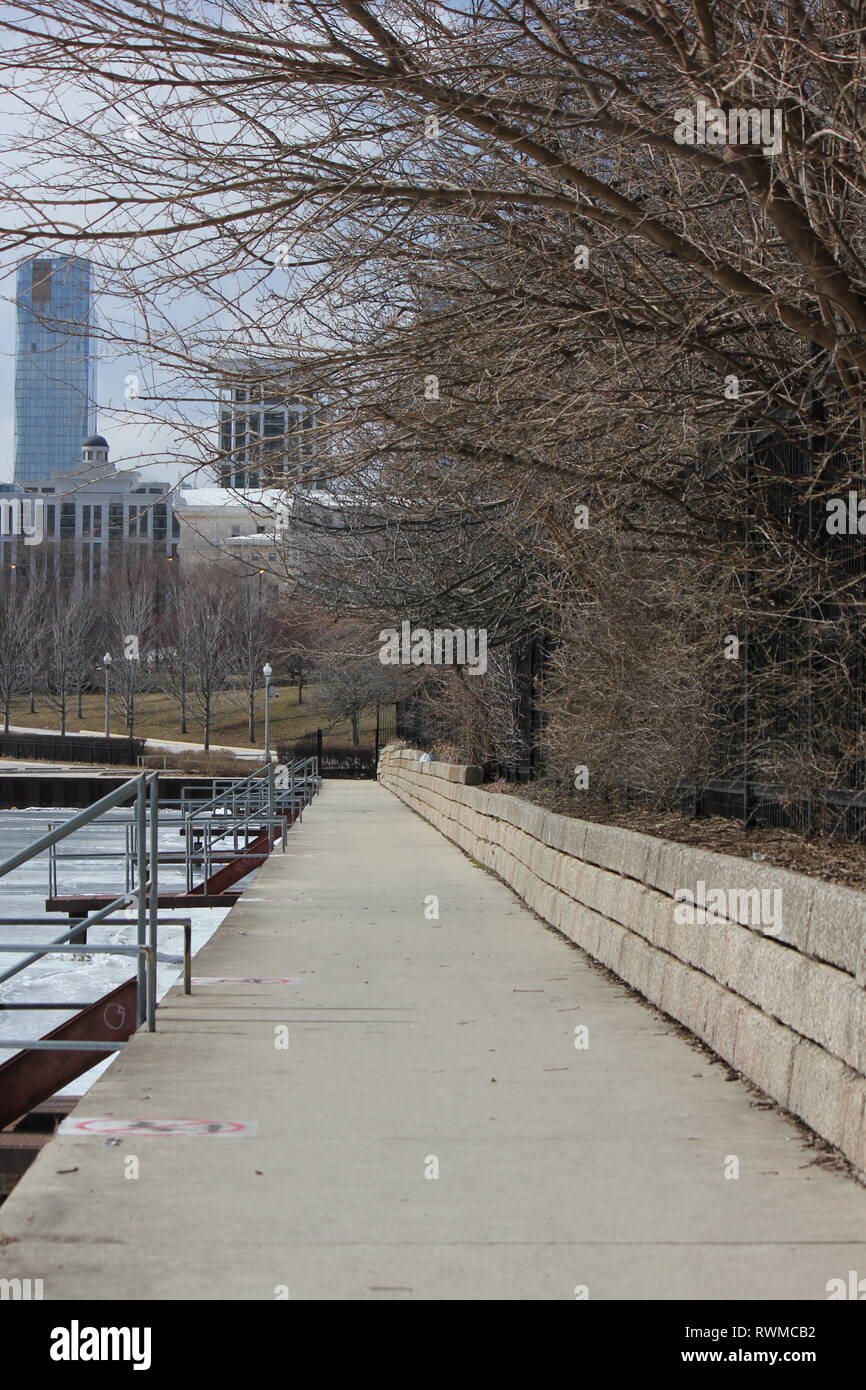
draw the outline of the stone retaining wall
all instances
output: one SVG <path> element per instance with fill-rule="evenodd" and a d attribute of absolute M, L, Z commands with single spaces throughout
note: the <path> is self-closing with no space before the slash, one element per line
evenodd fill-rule
<path fill-rule="evenodd" d="M 481 769 L 427 761 L 416 750 L 388 748 L 380 755 L 379 781 L 477 860 L 497 873 L 533 910 L 664 1011 L 680 1021 L 737 1070 L 841 1150 L 861 1172 L 866 1169 L 866 894 L 759 863 L 673 843 L 631 831 L 558 815 L 511 795 L 490 793 L 479 788 Z M 701 910 L 701 883 L 712 909 Z"/>

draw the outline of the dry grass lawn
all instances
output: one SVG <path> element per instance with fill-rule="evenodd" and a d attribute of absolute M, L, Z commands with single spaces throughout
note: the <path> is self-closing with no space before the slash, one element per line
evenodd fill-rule
<path fill-rule="evenodd" d="M 349 742 L 351 735 L 349 721 L 333 721 L 319 709 L 315 685 L 304 685 L 303 704 L 297 704 L 297 688 L 280 683 L 278 696 L 271 699 L 270 724 L 272 745 L 291 740 L 320 726 L 332 739 Z M 189 705 L 186 734 L 181 735 L 178 703 L 162 692 L 139 697 L 134 732 L 136 736 L 188 742 L 201 742 L 203 735 L 201 721 L 193 705 Z M 248 747 L 246 700 L 241 691 L 226 691 L 216 696 L 210 743 Z M 57 714 L 36 696 L 36 713 L 31 713 L 27 696 L 13 700 L 10 722 L 14 725 L 57 731 L 59 724 Z M 77 718 L 75 699 L 71 702 L 67 723 L 68 732 L 101 731 L 103 727 L 104 704 L 102 695 L 87 694 L 82 699 L 82 719 Z M 120 702 L 111 701 L 111 733 L 122 737 L 126 733 Z M 375 709 L 366 711 L 361 723 L 362 742 L 371 737 L 375 728 Z M 256 746 L 263 747 L 263 692 L 257 702 Z"/>

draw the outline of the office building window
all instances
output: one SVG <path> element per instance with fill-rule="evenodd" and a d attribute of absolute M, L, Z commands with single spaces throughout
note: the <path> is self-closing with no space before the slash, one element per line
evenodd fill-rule
<path fill-rule="evenodd" d="M 167 507 L 165 503 L 157 503 L 153 509 L 153 539 L 154 543 L 164 542 L 167 534 Z"/>
<path fill-rule="evenodd" d="M 93 536 L 100 539 L 102 535 L 102 505 L 93 505 Z"/>
<path fill-rule="evenodd" d="M 54 536 L 56 533 L 56 519 L 55 515 L 56 509 L 54 504 L 48 504 L 45 509 L 45 531 L 47 536 Z"/>
<path fill-rule="evenodd" d="M 221 452 L 226 455 L 230 455 L 232 450 L 232 417 L 230 412 L 222 411 L 220 421 L 220 444 Z"/>
<path fill-rule="evenodd" d="M 65 502 L 61 504 L 60 535 L 61 540 L 74 538 L 76 533 L 76 507 L 74 502 Z"/>
<path fill-rule="evenodd" d="M 108 526 L 108 531 L 109 539 L 114 541 L 123 539 L 124 513 L 123 503 L 109 503 Z"/>
<path fill-rule="evenodd" d="M 48 305 L 51 301 L 51 280 L 52 262 L 47 259 L 35 259 L 32 263 L 31 299 L 33 304 Z"/>
<path fill-rule="evenodd" d="M 82 537 L 89 537 L 91 533 L 91 507 L 88 503 L 82 506 Z"/>
<path fill-rule="evenodd" d="M 128 529 L 128 536 L 131 538 L 136 538 L 138 534 L 137 520 L 138 516 L 138 508 L 132 505 L 127 507 Z"/>

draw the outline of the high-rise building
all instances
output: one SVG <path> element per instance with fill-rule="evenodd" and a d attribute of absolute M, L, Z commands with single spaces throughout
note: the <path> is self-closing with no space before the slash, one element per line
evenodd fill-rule
<path fill-rule="evenodd" d="M 17 584 L 26 584 L 31 573 L 49 573 L 63 580 L 97 582 L 128 559 L 133 551 L 160 567 L 177 562 L 181 531 L 174 505 L 174 490 L 170 482 L 146 479 L 137 471 L 114 471 L 109 464 L 109 444 L 102 435 L 93 435 L 79 449 L 79 477 L 70 478 L 68 471 L 4 488 L 0 499 L 0 574 L 14 573 Z"/>
<path fill-rule="evenodd" d="M 241 490 L 284 485 L 288 481 L 309 481 L 321 469 L 322 443 L 315 429 L 323 423 L 321 397 L 293 391 L 293 370 L 288 364 L 256 359 L 235 362 L 225 369 L 220 420 L 218 478 L 222 486 Z"/>
<path fill-rule="evenodd" d="M 95 329 L 91 262 L 75 256 L 30 257 L 19 264 L 16 291 L 17 313 L 14 480 L 22 484 L 77 469 L 81 463 L 82 442 L 96 431 L 96 384 Z"/>

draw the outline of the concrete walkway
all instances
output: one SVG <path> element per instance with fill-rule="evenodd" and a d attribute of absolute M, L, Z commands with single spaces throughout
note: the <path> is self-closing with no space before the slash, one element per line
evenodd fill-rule
<path fill-rule="evenodd" d="M 275 1299 L 573 1299 L 582 1286 L 592 1299 L 826 1299 L 826 1281 L 866 1268 L 866 1191 L 844 1174 L 818 1165 L 794 1124 L 758 1104 L 748 1089 L 523 908 L 515 897 L 382 788 L 372 783 L 331 782 L 288 839 L 288 853 L 273 857 L 194 963 L 197 977 L 303 977 L 294 984 L 201 985 L 189 999 L 174 989 L 160 1008 L 156 1035 L 139 1035 L 79 1105 L 78 1116 L 210 1119 L 251 1123 L 257 1132 L 248 1137 L 61 1137 L 50 1143 L 0 1213 L 0 1276 L 43 1278 L 45 1298 Z M 589 1028 L 589 1048 L 575 1048 L 575 1027 Z M 439 919 L 424 916 L 430 894 L 438 897 Z"/>

